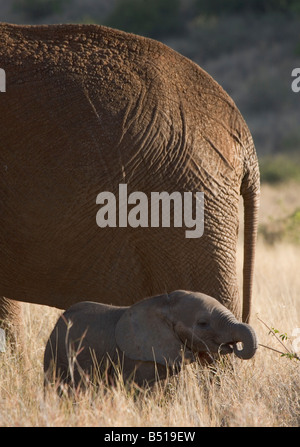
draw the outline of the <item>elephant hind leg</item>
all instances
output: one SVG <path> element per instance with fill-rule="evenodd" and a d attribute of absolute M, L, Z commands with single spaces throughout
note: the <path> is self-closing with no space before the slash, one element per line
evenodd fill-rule
<path fill-rule="evenodd" d="M 0 352 L 5 350 L 5 346 L 9 343 L 14 350 L 18 344 L 22 343 L 22 307 L 21 303 L 4 297 L 0 297 Z"/>

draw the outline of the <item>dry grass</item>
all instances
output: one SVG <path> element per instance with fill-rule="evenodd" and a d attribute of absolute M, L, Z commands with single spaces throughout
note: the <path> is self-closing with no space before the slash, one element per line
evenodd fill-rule
<path fill-rule="evenodd" d="M 52 308 L 24 304 L 24 315 L 26 323 L 25 340 L 25 354 L 29 357 L 26 367 L 18 356 L 8 351 L 0 356 L 0 426 L 104 426 L 108 427 L 129 426 L 162 426 L 185 427 L 206 426 L 210 427 L 229 426 L 298 426 L 300 422 L 300 362 L 283 357 L 276 353 L 261 347 L 253 359 L 245 362 L 235 358 L 230 365 L 225 361 L 217 364 L 214 371 L 204 370 L 198 365 L 187 366 L 178 377 L 174 377 L 165 385 L 161 384 L 152 392 L 124 388 L 121 384 L 111 389 L 101 388 L 96 392 L 92 388 L 74 398 L 59 399 L 56 394 L 51 392 L 44 399 L 42 365 L 45 342 L 60 312 Z M 258 246 L 252 324 L 257 331 L 260 343 L 280 349 L 280 345 L 256 316 L 280 331 L 291 335 L 294 328 L 300 327 L 299 315 L 300 305 L 299 299 L 300 285 L 299 265 L 300 247 L 286 244 L 276 244 L 272 247 L 267 246 L 260 240 Z M 267 188 L 268 203 L 263 206 L 262 213 L 274 212 L 277 194 Z M 290 197 L 294 197 L 294 188 L 290 188 Z M 241 262 L 241 250 L 239 250 L 239 265 Z"/>

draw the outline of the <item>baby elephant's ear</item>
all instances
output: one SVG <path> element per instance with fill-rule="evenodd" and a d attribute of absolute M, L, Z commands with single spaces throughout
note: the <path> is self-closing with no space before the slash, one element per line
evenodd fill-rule
<path fill-rule="evenodd" d="M 135 304 L 127 309 L 122 316 L 116 326 L 115 333 L 116 341 L 119 348 L 124 352 L 126 356 L 134 360 L 147 361 L 153 361 L 166 366 L 166 362 L 171 365 L 175 362 L 181 362 L 182 355 L 181 350 L 182 345 L 180 341 L 176 336 L 173 330 L 173 325 L 170 320 L 169 313 L 169 296 L 166 294 L 148 298 Z"/>

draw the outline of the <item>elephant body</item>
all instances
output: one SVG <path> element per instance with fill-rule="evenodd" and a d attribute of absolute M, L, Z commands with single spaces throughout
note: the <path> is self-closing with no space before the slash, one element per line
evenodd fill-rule
<path fill-rule="evenodd" d="M 213 298 L 200 293 L 180 290 L 145 299 L 129 307 L 119 307 L 91 302 L 80 302 L 70 307 L 58 320 L 47 342 L 44 355 L 44 363 L 45 383 L 66 383 L 77 387 L 81 384 L 86 384 L 86 380 L 98 380 L 104 377 L 110 384 L 119 373 L 125 381 L 133 380 L 139 385 L 153 382 L 158 379 L 164 379 L 167 375 L 179 372 L 183 361 L 192 362 L 205 356 L 217 353 L 224 354 L 234 352 L 239 358 L 248 359 L 255 354 L 257 347 L 256 335 L 252 327 L 244 323 L 239 323 L 230 311 Z M 239 351 L 235 345 L 239 342 L 243 342 L 243 349 Z"/>
<path fill-rule="evenodd" d="M 245 205 L 244 320 L 249 317 L 259 191 L 259 173 L 256 153 L 250 133 L 234 102 L 210 76 L 194 63 L 159 42 L 101 26 L 83 25 L 23 26 L 0 24 L 0 66 L 6 72 L 6 92 L 0 94 L 0 183 L 0 295 L 4 297 L 0 303 L 0 320 L 16 318 L 17 304 L 13 300 L 44 304 L 64 309 L 79 301 L 88 300 L 121 306 L 130 305 L 144 297 L 176 289 L 197 290 L 213 296 L 239 316 L 240 310 L 236 269 L 236 255 L 239 195 L 243 196 Z M 121 183 L 127 184 L 128 192 L 140 191 L 149 196 L 151 192 L 204 192 L 204 233 L 202 237 L 191 239 L 185 237 L 185 228 L 100 227 L 95 223 L 99 207 L 95 200 L 100 191 L 109 191 L 118 197 L 118 188 Z"/>

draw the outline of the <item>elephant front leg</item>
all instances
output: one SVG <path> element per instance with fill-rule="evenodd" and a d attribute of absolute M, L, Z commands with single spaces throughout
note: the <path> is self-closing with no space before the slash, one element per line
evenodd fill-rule
<path fill-rule="evenodd" d="M 4 297 L 0 297 L 0 352 L 4 352 L 9 344 L 14 350 L 18 344 L 22 342 L 21 332 L 22 328 L 21 324 L 22 308 L 21 303 Z"/>

